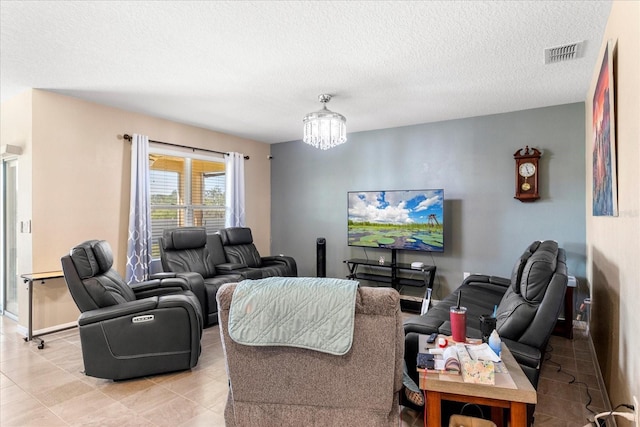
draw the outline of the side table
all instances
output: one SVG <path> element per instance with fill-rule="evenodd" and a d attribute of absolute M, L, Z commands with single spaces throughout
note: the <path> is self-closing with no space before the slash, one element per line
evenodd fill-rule
<path fill-rule="evenodd" d="M 502 409 L 507 408 L 510 412 L 510 419 L 509 426 L 514 427 L 527 427 L 527 404 L 537 404 L 537 393 L 507 347 L 502 343 L 502 361 L 508 373 L 496 373 L 496 385 L 490 385 L 465 383 L 460 375 L 456 375 L 420 372 L 419 379 L 419 387 L 425 392 L 425 426 L 441 426 L 441 400 L 475 403 L 492 407 L 492 420 L 499 427 L 505 425 L 502 415 Z"/>
<path fill-rule="evenodd" d="M 27 336 L 23 339 L 27 342 L 34 340 L 39 341 L 38 349 L 43 349 L 45 343 L 43 339 L 39 337 L 33 336 L 33 288 L 34 282 L 39 281 L 43 285 L 47 280 L 63 278 L 64 276 L 62 271 L 51 271 L 49 272 L 44 272 L 24 274 L 20 275 L 20 276 L 27 285 L 28 289 L 28 325 Z M 67 327 L 48 332 L 46 333 L 51 333 L 70 328 Z"/>
<path fill-rule="evenodd" d="M 573 339 L 573 324 L 574 310 L 573 312 L 574 304 L 573 300 L 574 294 L 574 290 L 577 286 L 577 281 L 574 276 L 570 276 L 568 281 L 564 299 L 564 304 L 563 315 L 558 320 L 553 330 L 553 334 L 562 336 L 568 339 Z"/>

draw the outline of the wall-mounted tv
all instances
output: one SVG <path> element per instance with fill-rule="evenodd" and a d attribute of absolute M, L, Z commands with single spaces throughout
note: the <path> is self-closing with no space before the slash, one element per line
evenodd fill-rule
<path fill-rule="evenodd" d="M 429 189 L 424 190 L 362 191 L 348 192 L 348 245 L 362 247 L 421 251 L 444 252 L 444 189 Z"/>

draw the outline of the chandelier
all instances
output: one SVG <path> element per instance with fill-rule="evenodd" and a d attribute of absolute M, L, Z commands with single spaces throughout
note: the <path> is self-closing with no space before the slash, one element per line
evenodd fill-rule
<path fill-rule="evenodd" d="M 327 109 L 326 104 L 331 100 L 331 95 L 327 94 L 323 94 L 319 96 L 319 101 L 323 103 L 323 108 L 319 111 L 310 113 L 305 116 L 303 120 L 303 142 L 323 150 L 327 150 L 347 141 L 346 132 L 346 118 L 340 114 L 331 111 Z"/>

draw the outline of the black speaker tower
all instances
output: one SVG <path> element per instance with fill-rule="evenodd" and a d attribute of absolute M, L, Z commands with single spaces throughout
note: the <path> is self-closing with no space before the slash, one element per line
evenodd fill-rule
<path fill-rule="evenodd" d="M 317 257 L 317 277 L 326 277 L 326 239 L 321 237 L 317 239 L 316 243 Z"/>

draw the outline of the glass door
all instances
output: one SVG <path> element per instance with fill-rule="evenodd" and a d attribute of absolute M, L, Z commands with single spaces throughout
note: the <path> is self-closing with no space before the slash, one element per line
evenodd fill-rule
<path fill-rule="evenodd" d="M 17 260 L 17 165 L 17 159 L 2 160 L 2 204 L 3 208 L 1 213 L 3 221 L 2 238 L 3 245 L 2 250 L 2 273 L 4 286 L 2 288 L 2 297 L 0 301 L 2 313 L 17 318 L 18 314 L 18 308 L 17 287 L 18 283 Z"/>

